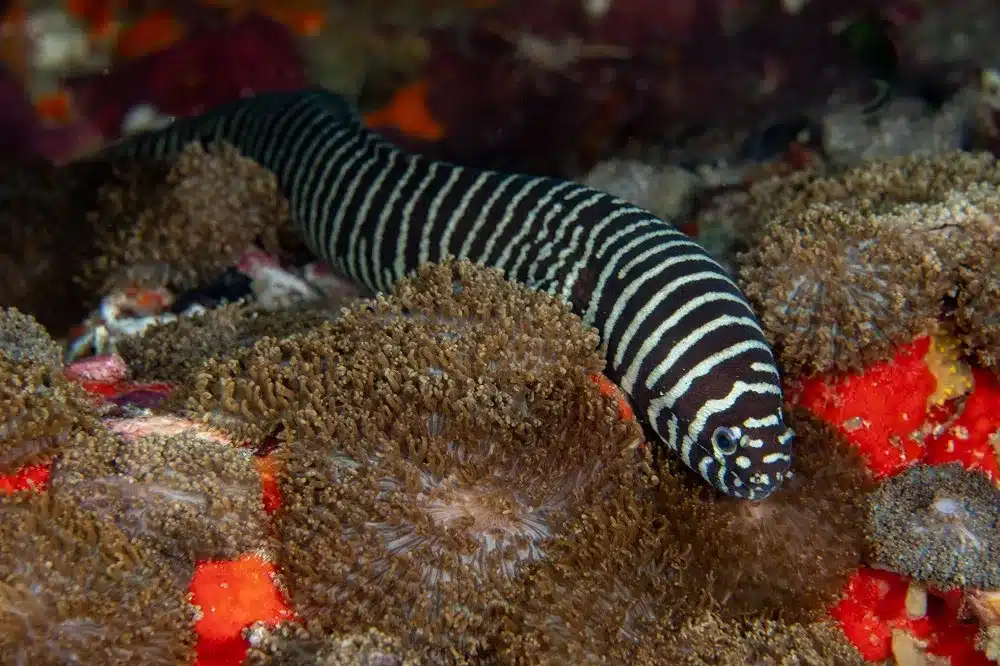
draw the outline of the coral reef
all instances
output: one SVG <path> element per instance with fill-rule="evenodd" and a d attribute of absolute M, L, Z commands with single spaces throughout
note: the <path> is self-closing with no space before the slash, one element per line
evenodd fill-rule
<path fill-rule="evenodd" d="M 0 353 L 9 360 L 18 363 L 30 363 L 59 369 L 62 365 L 62 350 L 49 335 L 47 331 L 33 316 L 24 314 L 15 308 L 4 308 L 0 313 Z"/>
<path fill-rule="evenodd" d="M 190 603 L 201 610 L 195 628 L 199 636 L 198 652 L 199 662 L 210 664 L 242 664 L 249 645 L 243 636 L 244 629 L 258 622 L 273 626 L 292 621 L 294 614 L 281 590 L 276 585 L 276 573 L 274 564 L 255 553 L 249 553 L 234 559 L 201 562 L 190 582 Z"/>
<path fill-rule="evenodd" d="M 118 352 L 128 364 L 131 376 L 139 381 L 161 380 L 182 384 L 209 359 L 221 361 L 236 349 L 250 346 L 260 338 L 267 336 L 287 336 L 303 332 L 335 317 L 335 313 L 318 309 L 300 309 L 269 311 L 256 309 L 240 304 L 226 304 L 194 317 L 184 317 L 152 329 L 144 335 L 124 338 L 118 347 Z"/>
<path fill-rule="evenodd" d="M 23 493 L 0 498 L 0 663 L 52 666 L 74 663 L 120 665 L 140 663 L 166 666 L 190 661 L 194 655 L 194 635 L 191 629 L 192 613 L 185 601 L 183 588 L 175 587 L 156 556 L 135 543 L 113 526 L 96 519 L 67 502 L 42 495 Z"/>
<path fill-rule="evenodd" d="M 979 238 L 970 239 L 975 245 L 958 269 L 958 292 L 955 311 L 956 326 L 961 331 L 966 347 L 972 351 L 979 364 L 995 371 L 1000 371 L 1000 296 L 1000 224 L 984 231 Z"/>
<path fill-rule="evenodd" d="M 47 460 L 70 445 L 86 439 L 95 426 L 93 403 L 83 390 L 64 376 L 58 355 L 53 358 L 53 342 L 33 319 L 9 309 L 0 314 L 0 333 L 5 339 L 0 355 L 0 474 L 10 473 L 21 467 Z M 7 336 L 24 335 L 24 339 Z"/>
<path fill-rule="evenodd" d="M 844 637 L 840 630 L 832 623 L 825 621 L 808 624 L 791 624 L 766 620 L 754 620 L 733 626 L 708 612 L 687 622 L 673 638 L 671 645 L 661 653 L 661 662 L 679 666 L 699 666 L 705 664 L 720 666 L 741 666 L 747 664 L 765 664 L 777 666 L 861 666 L 868 663 Z"/>
<path fill-rule="evenodd" d="M 936 257 L 925 252 L 927 240 L 901 229 L 886 226 L 844 207 L 815 204 L 788 220 L 778 218 L 768 227 L 739 272 L 749 299 L 761 307 L 761 324 L 774 343 L 784 370 L 790 375 L 831 369 L 859 368 L 888 354 L 898 345 L 930 330 L 940 313 L 942 300 L 950 286 Z"/>
<path fill-rule="evenodd" d="M 960 355 L 960 344 L 945 336 L 924 336 L 900 347 L 890 359 L 873 363 L 858 374 L 845 374 L 833 377 L 821 374 L 797 383 L 789 394 L 790 401 L 808 410 L 837 429 L 863 456 L 870 470 L 879 478 L 897 474 L 910 465 L 922 461 L 928 464 L 959 462 L 969 469 L 978 469 L 995 479 L 1000 471 L 991 441 L 1000 423 L 996 415 L 1000 386 L 995 375 L 985 369 L 965 367 Z"/>
<path fill-rule="evenodd" d="M 863 567 L 853 575 L 845 589 L 844 598 L 830 611 L 847 637 L 869 662 L 883 663 L 892 658 L 899 664 L 928 663 L 946 659 L 952 664 L 984 664 L 982 655 L 977 653 L 974 644 L 977 627 L 969 618 L 960 590 L 943 593 L 886 570 Z"/>
<path fill-rule="evenodd" d="M 269 581 L 277 575 L 295 611 L 311 621 L 306 628 L 257 628 L 246 634 L 260 663 L 339 663 L 370 650 L 388 659 L 543 664 L 582 663 L 600 658 L 626 663 L 737 663 L 741 654 L 788 663 L 859 663 L 853 650 L 821 621 L 861 562 L 870 478 L 834 429 L 796 410 L 787 416 L 799 439 L 796 473 L 782 493 L 754 505 L 716 496 L 666 460 L 653 461 L 628 413 L 587 378 L 603 368 L 595 337 L 559 303 L 466 262 L 451 261 L 403 281 L 394 295 L 360 303 L 330 322 L 292 311 L 265 314 L 237 305 L 151 331 L 150 348 L 135 340 L 135 367 L 157 343 L 166 351 L 149 357 L 150 379 L 176 372 L 178 398 L 169 405 L 232 431 L 254 430 L 258 444 L 280 430 L 280 437 L 257 452 L 278 451 L 256 462 L 215 430 L 168 415 L 106 421 L 121 440 L 104 433 L 78 442 L 52 470 L 52 498 L 81 504 L 115 525 L 182 579 L 201 558 L 240 558 L 197 565 L 197 603 L 208 610 L 198 632 L 221 655 L 247 649 L 232 636 L 258 616 L 226 591 L 238 584 L 268 598 L 268 617 L 290 619 L 281 594 Z M 278 570 L 239 555 L 269 550 L 260 491 L 277 478 L 273 499 Z M 301 332 L 284 337 L 281 320 L 304 316 Z M 223 349 L 210 341 L 215 329 L 231 336 Z M 230 616 L 213 610 L 233 604 Z"/>
<path fill-rule="evenodd" d="M 672 531 L 675 542 L 689 544 L 698 549 L 688 566 L 688 584 L 709 594 L 721 607 L 715 610 L 723 618 L 761 614 L 774 615 L 795 623 L 817 619 L 839 596 L 845 579 L 861 564 L 867 503 L 866 494 L 874 484 L 858 453 L 833 429 L 800 409 L 786 415 L 797 436 L 795 475 L 775 498 L 751 504 L 719 498 L 700 497 L 684 484 L 662 484 L 657 509 Z"/>
<path fill-rule="evenodd" d="M 817 620 L 840 595 L 845 582 L 861 563 L 865 513 L 864 493 L 871 483 L 859 460 L 831 430 L 800 414 L 792 422 L 798 433 L 797 472 L 783 491 L 759 503 L 738 502 L 710 494 L 672 470 L 660 470 L 658 487 L 644 495 L 631 491 L 617 498 L 615 511 L 593 510 L 547 549 L 546 558 L 532 564 L 516 606 L 520 608 L 518 619 L 502 633 L 502 654 L 516 660 L 517 655 L 536 654 L 538 663 L 588 663 L 598 654 L 617 663 L 659 663 L 662 652 L 683 654 L 684 642 L 676 642 L 676 633 L 688 620 L 710 610 L 713 618 L 730 626 L 748 618 L 765 620 L 780 617 L 784 628 Z"/>
<path fill-rule="evenodd" d="M 587 376 L 602 366 L 593 331 L 584 330 L 562 302 L 505 281 L 499 273 L 456 262 L 426 268 L 399 285 L 393 298 L 351 309 L 337 322 L 299 337 L 312 356 L 323 345 L 327 370 L 309 382 L 330 391 L 339 383 L 335 404 L 312 426 L 303 410 L 289 428 L 280 479 L 283 505 L 276 515 L 284 577 L 294 603 L 325 630 L 351 634 L 374 626 L 433 661 L 460 661 L 490 654 L 493 619 L 500 615 L 525 563 L 544 558 L 551 543 L 585 511 L 615 513 L 620 495 L 640 492 L 644 484 L 639 428 L 618 419 L 618 407 Z M 292 356 L 286 370 L 300 376 L 304 363 Z M 335 361 L 341 355 L 349 368 Z"/>
<path fill-rule="evenodd" d="M 947 295 L 961 302 L 957 319 L 969 352 L 990 355 L 989 328 L 979 327 L 990 307 L 991 291 L 984 276 L 968 275 L 977 265 L 990 266 L 997 249 L 1000 169 L 992 156 L 957 152 L 869 162 L 841 174 L 804 173 L 762 183 L 752 188 L 746 205 L 751 233 L 750 249 L 741 259 L 740 278 L 788 375 L 857 368 L 888 357 L 896 347 L 932 330 L 945 310 Z"/>
<path fill-rule="evenodd" d="M 247 630 L 251 646 L 245 663 L 250 666 L 416 666 L 421 662 L 402 648 L 399 641 L 372 629 L 350 636 L 314 636 L 306 626 L 283 624 L 272 629 L 264 625 L 256 625 Z"/>
<path fill-rule="evenodd" d="M 73 45 L 53 54 L 55 36 L 39 35 L 28 59 L 76 59 L 88 71 L 47 95 L 61 80 L 0 78 L 0 151 L 61 160 L 95 144 L 95 124 L 110 138 L 144 114 L 158 122 L 257 90 L 302 86 L 301 51 L 321 75 L 371 103 L 392 101 L 364 117 L 394 137 L 473 164 L 576 175 L 633 136 L 678 142 L 663 169 L 615 159 L 590 173 L 590 182 L 667 216 L 683 216 L 711 196 L 731 194 L 741 216 L 733 226 L 692 228 L 712 251 L 745 231 L 741 278 L 781 359 L 797 441 L 795 476 L 778 495 L 755 505 L 718 497 L 646 446 L 628 408 L 608 386 L 591 383 L 604 367 L 595 338 L 563 306 L 460 261 L 427 268 L 385 296 L 336 314 L 321 298 L 322 266 L 288 270 L 288 210 L 271 177 L 227 147 L 188 150 L 175 161 L 62 169 L 22 163 L 0 165 L 0 303 L 16 307 L 0 314 L 0 492 L 25 491 L 0 502 L 0 663 L 186 663 L 198 633 L 200 663 L 240 663 L 249 642 L 251 663 L 337 664 L 494 663 L 858 664 L 873 661 L 972 663 L 974 624 L 960 617 L 963 589 L 946 593 L 887 571 L 858 568 L 863 555 L 938 587 L 996 586 L 999 401 L 1000 168 L 987 156 L 954 153 L 867 162 L 847 171 L 819 170 L 743 187 L 752 180 L 815 162 L 787 148 L 801 143 L 841 167 L 858 157 L 955 147 L 971 103 L 991 133 L 997 126 L 987 87 L 935 102 L 891 97 L 911 82 L 890 81 L 889 99 L 857 104 L 855 84 L 868 76 L 849 61 L 845 23 L 901 15 L 900 2 L 587 2 L 348 1 L 340 4 L 226 1 L 207 11 L 199 3 L 74 3 L 71 11 L 45 9 L 16 27 L 73 30 Z M 58 339 L 95 304 L 84 347 L 100 352 L 100 318 L 136 283 L 121 311 L 120 355 L 65 368 L 44 324 Z M 197 296 L 228 267 L 241 272 L 252 306 Z M 195 317 L 167 298 L 150 312 L 132 307 L 167 283 L 211 311 Z M 901 41 L 911 50 L 951 59 L 921 40 L 926 24 Z M 818 136 L 803 137 L 836 87 L 837 99 Z M 997 658 L 996 619 L 981 628 L 980 649 Z M 81 61 L 82 49 L 114 58 L 110 72 Z M 337 30 L 296 45 L 288 28 L 306 35 L 325 22 Z M 316 300 L 289 308 L 285 297 L 307 292 Z M 981 473 L 919 465 L 952 461 Z M 255 244 L 283 257 L 246 258 Z M 993 51 L 986 30 L 968 48 Z M 704 163 L 717 154 L 736 155 L 743 163 Z M 181 595 L 188 582 L 197 623 Z M 949 15 L 969 26 L 969 9 Z"/>
<path fill-rule="evenodd" d="M 157 165 L 131 165 L 116 170 L 116 178 L 101 189 L 96 209 L 90 214 L 99 256 L 84 272 L 85 281 L 105 292 L 124 276 L 127 282 L 142 281 L 152 267 L 166 267 L 166 281 L 186 288 L 215 277 L 226 268 L 237 263 L 244 252 L 256 242 L 269 251 L 277 251 L 281 234 L 291 232 L 287 200 L 278 192 L 276 176 L 224 144 L 206 149 L 197 144 L 190 144 L 176 156 Z"/>
<path fill-rule="evenodd" d="M 920 581 L 927 581 L 941 588 L 968 587 L 995 590 L 1000 584 L 1000 493 L 982 474 L 964 470 L 959 464 L 936 466 L 916 465 L 883 482 L 873 494 L 868 529 L 870 559 Z"/>
<path fill-rule="evenodd" d="M 188 430 L 169 435 L 152 434 L 143 436 L 120 438 L 110 435 L 95 438 L 67 452 L 54 466 L 50 481 L 50 491 L 55 497 L 70 501 L 115 525 L 133 542 L 156 552 L 177 571 L 180 580 L 188 580 L 198 560 L 233 558 L 246 552 L 264 550 L 267 530 L 259 477 L 253 465 L 251 452 Z"/>
<path fill-rule="evenodd" d="M 427 277 L 418 291 L 409 281 L 397 286 L 398 305 L 379 299 L 355 314 L 291 339 L 264 338 L 248 349 L 237 350 L 222 361 L 208 360 L 196 374 L 194 381 L 176 395 L 188 410 L 243 421 L 249 429 L 233 432 L 234 439 L 252 439 L 269 436 L 286 418 L 307 408 L 321 415 L 330 410 L 325 401 L 366 400 L 364 386 L 349 378 L 350 371 L 366 363 L 384 367 L 388 362 L 387 353 L 400 345 L 413 346 L 415 341 L 403 339 L 401 332 L 391 328 L 384 332 L 384 348 L 373 358 L 370 340 L 362 350 L 353 342 L 341 342 L 337 331 L 351 330 L 359 320 L 430 319 L 455 328 L 438 334 L 444 341 L 459 335 L 470 325 L 474 333 L 485 324 L 466 324 L 466 320 L 511 320 L 520 328 L 489 331 L 497 338 L 486 338 L 492 349 L 504 349 L 510 342 L 507 337 L 523 330 L 540 332 L 522 343 L 535 346 L 525 350 L 537 363 L 567 357 L 578 360 L 591 373 L 599 373 L 603 368 L 595 332 L 581 333 L 579 321 L 564 305 L 554 306 L 548 297 L 520 287 L 513 295 L 507 283 L 493 275 L 482 276 L 467 262 L 457 262 L 463 283 Z M 305 428 L 304 435 L 314 437 L 325 424 L 308 420 L 283 425 Z M 500 367 L 483 367 L 485 362 L 477 360 L 469 372 L 497 372 L 514 362 L 505 360 Z M 517 403 L 507 401 L 494 407 L 517 415 Z M 403 316 L 400 308 L 428 314 Z M 431 349 L 442 341 L 436 337 L 426 342 Z M 427 363 L 433 361 L 429 351 L 420 353 Z M 383 412 L 386 406 L 372 405 L 373 413 Z M 497 289 L 505 289 L 506 298 L 497 297 Z"/>

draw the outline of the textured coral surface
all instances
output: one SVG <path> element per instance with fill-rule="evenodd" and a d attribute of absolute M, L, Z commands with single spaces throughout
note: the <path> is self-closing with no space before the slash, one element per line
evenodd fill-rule
<path fill-rule="evenodd" d="M 990 3 L 823 0 L 792 2 L 585 0 L 269 2 L 74 2 L 0 2 L 0 482 L 0 664 L 393 664 L 839 664 L 884 663 L 979 666 L 1000 655 L 997 490 L 1000 479 L 1000 170 L 991 154 L 1000 148 L 1000 87 L 994 29 L 1000 17 Z M 796 441 L 795 477 L 765 503 L 743 503 L 715 496 L 647 442 L 626 399 L 605 377 L 595 337 L 559 303 L 460 262 L 430 268 L 370 302 L 301 255 L 273 175 L 221 145 L 159 163 L 54 167 L 123 135 L 262 90 L 295 88 L 316 81 L 358 100 L 367 122 L 404 145 L 474 164 L 577 177 L 610 156 L 589 180 L 681 223 L 735 272 L 777 353 Z"/>

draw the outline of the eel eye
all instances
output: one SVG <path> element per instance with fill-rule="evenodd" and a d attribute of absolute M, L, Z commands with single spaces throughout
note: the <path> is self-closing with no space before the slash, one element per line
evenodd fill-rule
<path fill-rule="evenodd" d="M 741 433 L 738 429 L 727 427 L 718 427 L 714 432 L 712 436 L 712 444 L 717 453 L 726 456 L 731 455 L 736 452 L 739 444 Z"/>

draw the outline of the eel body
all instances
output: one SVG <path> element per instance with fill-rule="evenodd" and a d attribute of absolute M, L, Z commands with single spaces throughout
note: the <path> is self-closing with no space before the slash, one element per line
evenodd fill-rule
<path fill-rule="evenodd" d="M 781 386 L 773 354 L 746 299 L 726 271 L 694 241 L 654 215 L 601 191 L 563 180 L 467 168 L 407 153 L 365 127 L 351 103 L 327 90 L 264 93 L 176 122 L 164 129 L 127 139 L 109 150 L 137 157 L 162 157 L 179 151 L 188 142 L 226 141 L 274 173 L 289 202 L 297 229 L 311 250 L 337 270 L 375 291 L 384 291 L 421 264 L 455 256 L 502 269 L 510 277 L 566 300 L 587 325 L 596 327 L 607 350 L 607 374 L 628 394 L 637 412 L 682 461 L 721 492 L 744 499 L 763 499 L 790 476 L 792 431 L 783 423 Z"/>

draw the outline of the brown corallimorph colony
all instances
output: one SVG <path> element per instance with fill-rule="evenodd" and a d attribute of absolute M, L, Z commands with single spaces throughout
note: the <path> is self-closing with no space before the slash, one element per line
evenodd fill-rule
<path fill-rule="evenodd" d="M 958 152 L 873 161 L 839 174 L 802 173 L 756 185 L 751 191 L 747 208 L 754 234 L 749 251 L 741 258 L 740 279 L 788 375 L 857 368 L 873 360 L 888 357 L 894 347 L 932 329 L 955 301 L 954 322 L 969 352 L 988 363 L 995 355 L 1000 328 L 991 318 L 998 297 L 986 271 L 994 271 L 1000 245 L 1000 191 L 1000 168 L 993 156 Z"/>
<path fill-rule="evenodd" d="M 782 491 L 763 501 L 751 504 L 726 497 L 705 497 L 707 491 L 698 483 L 699 496 L 684 484 L 663 485 L 657 509 L 673 531 L 673 540 L 696 547 L 698 555 L 691 560 L 691 575 L 704 582 L 694 586 L 707 592 L 721 607 L 714 610 L 724 619 L 759 614 L 796 622 L 810 621 L 822 617 L 838 598 L 848 577 L 861 565 L 868 494 L 874 484 L 859 454 L 832 428 L 800 409 L 785 415 L 796 434 L 795 476 L 782 487 Z"/>
<path fill-rule="evenodd" d="M 534 563 L 518 602 L 519 618 L 505 633 L 504 658 L 519 664 L 564 664 L 595 663 L 604 656 L 614 663 L 659 664 L 663 654 L 684 654 L 690 647 L 682 629 L 691 618 L 707 613 L 731 633 L 745 620 L 781 618 L 781 623 L 751 625 L 769 628 L 774 642 L 761 641 L 756 649 L 776 659 L 786 647 L 811 635 L 805 628 L 825 616 L 826 611 L 839 597 L 845 582 L 861 563 L 868 477 L 857 455 L 830 429 L 798 413 L 791 420 L 799 435 L 796 476 L 774 497 L 757 504 L 733 501 L 710 493 L 685 476 L 664 470 L 653 494 L 625 493 L 617 499 L 614 512 L 591 511 L 553 544 L 544 560 Z M 830 650 L 853 653 L 841 635 L 819 631 Z M 717 640 L 720 655 L 728 638 L 703 636 L 706 650 Z M 727 661 L 677 662 L 747 664 L 733 651 Z"/>
<path fill-rule="evenodd" d="M 164 561 L 169 562 L 180 580 L 188 580 L 197 561 L 232 558 L 247 552 L 260 551 L 268 545 L 266 516 L 263 506 L 260 479 L 254 467 L 251 451 L 189 431 L 173 435 L 149 435 L 133 438 L 104 433 L 68 451 L 53 467 L 50 492 L 87 510 L 121 529 L 133 543 L 139 543 L 160 554 Z"/>
<path fill-rule="evenodd" d="M 834 432 L 796 413 L 792 418 L 800 439 L 796 476 L 780 494 L 754 506 L 717 496 L 667 460 L 657 472 L 637 424 L 621 420 L 616 401 L 604 395 L 589 376 L 604 369 L 595 331 L 585 330 L 564 304 L 465 261 L 452 261 L 425 268 L 399 284 L 394 295 L 367 301 L 292 336 L 259 339 L 254 345 L 211 357 L 192 371 L 179 399 L 187 411 L 261 440 L 280 431 L 278 479 L 283 500 L 275 518 L 282 581 L 296 610 L 310 621 L 308 632 L 291 627 L 258 640 L 259 663 L 339 664 L 345 649 L 387 650 L 388 663 L 579 664 L 603 657 L 619 663 L 658 664 L 663 654 L 694 654 L 679 639 L 691 618 L 708 613 L 737 638 L 711 637 L 711 624 L 699 624 L 704 655 L 729 655 L 745 644 L 752 654 L 771 655 L 793 649 L 805 655 L 853 655 L 842 639 L 813 624 L 838 597 L 847 578 L 861 562 L 868 477 L 859 460 Z"/>
<path fill-rule="evenodd" d="M 62 666 L 69 663 L 121 666 L 140 664 L 152 666 L 174 666 L 194 660 L 193 614 L 186 602 L 184 588 L 175 586 L 158 558 L 110 524 L 98 520 L 70 503 L 32 492 L 0 497 L 0 665 Z"/>
<path fill-rule="evenodd" d="M 291 228 L 287 201 L 278 191 L 276 176 L 224 143 L 206 149 L 197 143 L 188 145 L 176 156 L 157 163 L 122 163 L 115 166 L 115 177 L 101 188 L 96 208 L 89 215 L 99 256 L 85 268 L 83 282 L 102 292 L 123 282 L 158 282 L 186 288 L 211 279 L 237 262 L 247 249 L 256 243 L 273 252 L 279 249 L 279 238 Z"/>
<path fill-rule="evenodd" d="M 978 363 L 1000 373 L 1000 225 L 990 220 L 982 225 L 990 225 L 969 248 L 966 260 L 958 267 L 958 290 L 955 316 L 957 329 L 961 332 L 965 345 L 974 355 Z"/>
<path fill-rule="evenodd" d="M 671 646 L 662 653 L 660 663 L 675 666 L 745 666 L 749 664 L 773 666 L 863 666 L 868 663 L 853 646 L 844 639 L 841 629 L 828 620 L 805 624 L 789 624 L 766 620 L 755 620 L 733 623 L 723 621 L 711 613 L 707 612 L 685 623 L 675 637 Z"/>
<path fill-rule="evenodd" d="M 983 473 L 963 469 L 959 464 L 936 466 L 916 465 L 883 482 L 873 494 L 867 529 L 871 560 L 918 581 L 926 581 L 941 589 L 964 587 L 991 590 L 1000 588 L 1000 493 Z"/>
<path fill-rule="evenodd" d="M 399 286 L 394 297 L 348 311 L 338 322 L 300 337 L 315 351 L 325 337 L 326 371 L 316 383 L 337 400 L 316 418 L 303 411 L 288 427 L 281 486 L 284 504 L 275 519 L 282 546 L 280 562 L 293 603 L 324 630 L 349 635 L 375 627 L 433 663 L 477 663 L 495 650 L 492 634 L 506 613 L 525 564 L 544 558 L 558 537 L 570 533 L 587 512 L 618 513 L 621 498 L 641 493 L 652 481 L 637 424 L 619 421 L 617 405 L 587 377 L 603 366 L 594 331 L 584 330 L 563 304 L 463 261 L 426 268 Z M 286 368 L 312 362 L 313 350 L 300 361 L 291 360 Z"/>
<path fill-rule="evenodd" d="M 12 307 L 0 309 L 0 355 L 5 356 L 8 360 L 20 363 L 31 363 L 59 369 L 63 364 L 61 347 L 52 339 L 47 331 L 33 316 L 25 314 Z"/>
<path fill-rule="evenodd" d="M 209 359 L 220 361 L 237 349 L 248 346 L 266 335 L 285 336 L 301 332 L 336 317 L 335 313 L 317 309 L 261 310 L 240 304 L 226 304 L 194 317 L 181 317 L 174 321 L 152 328 L 143 335 L 126 337 L 118 344 L 117 351 L 127 363 L 132 377 L 140 381 L 155 380 L 183 383 Z"/>
<path fill-rule="evenodd" d="M 347 636 L 336 636 L 324 635 L 320 629 L 314 633 L 302 625 L 282 624 L 275 628 L 259 625 L 252 626 L 246 633 L 251 646 L 245 663 L 249 666 L 418 666 L 421 662 L 409 651 L 403 648 L 398 639 L 392 638 L 374 629 Z"/>
<path fill-rule="evenodd" d="M 401 281 L 391 302 L 383 297 L 346 312 L 335 324 L 323 324 L 300 335 L 279 339 L 265 336 L 252 347 L 238 350 L 222 360 L 209 359 L 195 374 L 194 379 L 178 396 L 186 408 L 232 430 L 235 440 L 265 438 L 284 426 L 308 436 L 334 436 L 324 416 L 342 404 L 371 405 L 372 412 L 382 418 L 389 406 L 370 402 L 370 379 L 359 380 L 359 367 L 367 363 L 385 374 L 385 382 L 399 381 L 388 359 L 402 347 L 431 364 L 446 341 L 463 339 L 463 332 L 475 333 L 482 350 L 471 357 L 471 373 L 500 372 L 516 358 L 527 359 L 516 366 L 520 373 L 530 375 L 547 363 L 565 363 L 564 357 L 586 364 L 581 370 L 595 374 L 603 369 L 596 332 L 582 332 L 579 320 L 564 305 L 555 305 L 550 298 L 523 287 L 517 287 L 493 273 L 480 271 L 467 262 L 455 262 L 444 268 L 426 270 L 419 281 Z M 399 327 L 409 320 L 412 326 L 436 324 L 441 330 L 421 349 Z M 523 396 L 507 396 L 490 405 L 493 410 L 516 414 L 522 408 Z M 508 354 L 490 357 L 485 350 L 504 350 L 520 330 L 534 331 L 533 336 L 522 339 L 527 348 L 510 350 Z M 453 280 L 444 276 L 453 268 L 462 279 L 462 289 L 456 295 Z M 379 331 L 380 346 L 376 346 L 367 336 L 370 329 Z M 497 328 L 495 321 L 512 321 L 512 329 Z M 416 313 L 403 316 L 401 307 Z"/>
<path fill-rule="evenodd" d="M 77 444 L 88 439 L 96 424 L 93 401 L 82 388 L 68 380 L 64 375 L 58 348 L 34 319 L 12 309 L 0 310 L 0 474 L 12 473 L 20 467 L 48 460 L 71 444 Z"/>
<path fill-rule="evenodd" d="M 858 367 L 889 354 L 894 347 L 930 330 L 936 321 L 949 286 L 936 256 L 925 252 L 927 240 L 838 206 L 814 205 L 796 215 L 794 227 L 777 224 L 765 229 L 741 273 L 748 297 L 761 307 L 760 319 L 783 362 L 784 371 L 792 376 L 835 368 L 840 370 Z"/>

